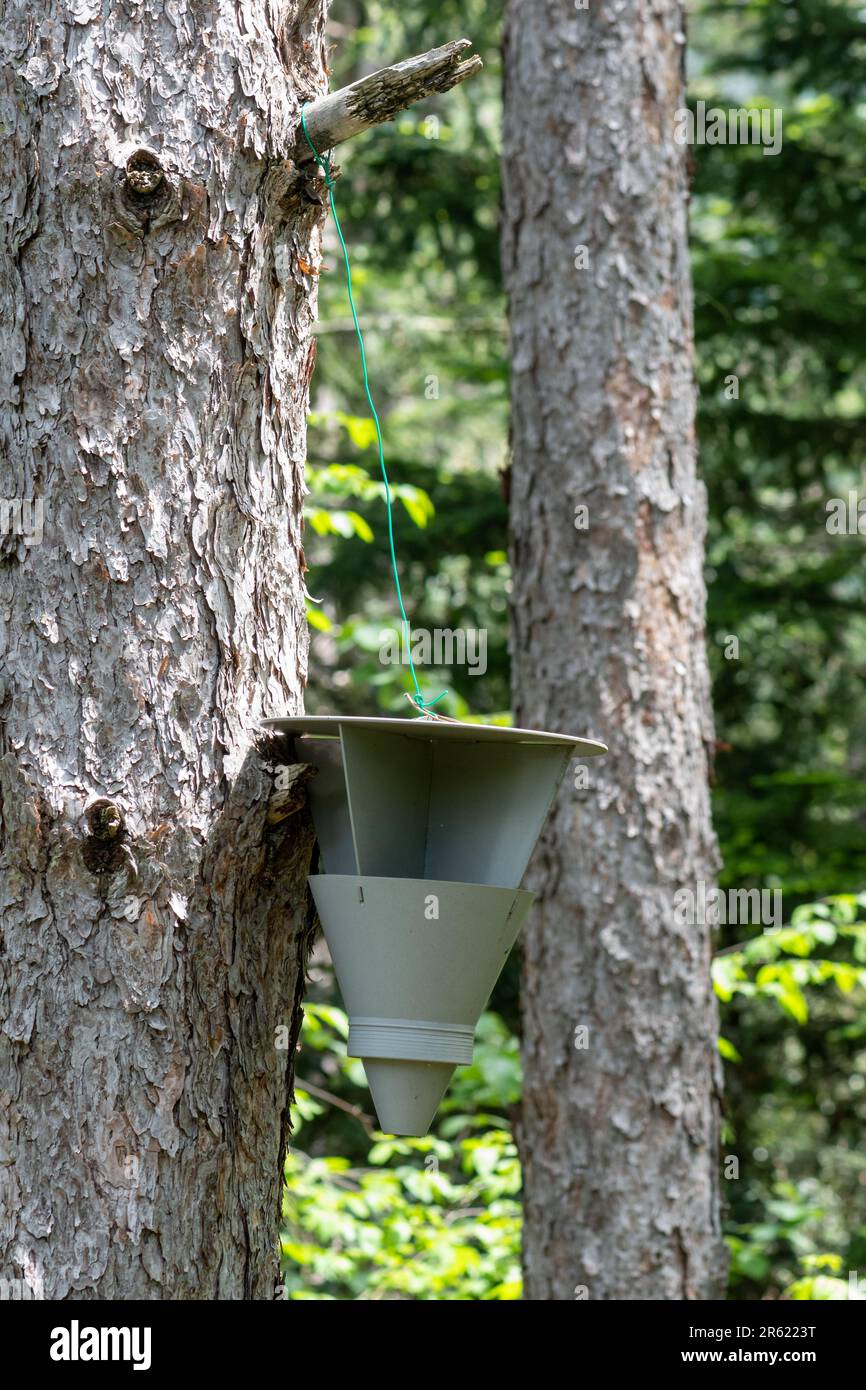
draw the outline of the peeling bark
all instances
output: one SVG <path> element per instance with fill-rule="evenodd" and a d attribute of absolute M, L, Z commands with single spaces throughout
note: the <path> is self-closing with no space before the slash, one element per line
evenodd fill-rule
<path fill-rule="evenodd" d="M 48 1298 L 272 1298 L 277 1275 L 276 1228 L 294 1050 L 276 1044 L 278 1028 L 296 1038 L 309 922 L 305 882 L 313 838 L 304 806 L 268 819 L 270 776 L 250 742 L 260 716 L 301 711 L 306 665 L 301 504 L 316 281 L 303 267 L 319 262 L 323 202 L 287 158 L 303 103 L 324 90 L 324 0 L 290 3 L 49 0 L 37 12 L 22 0 L 7 0 L 2 31 L 2 259 L 0 265 L 0 496 L 42 500 L 44 535 L 0 537 L 0 1279 L 24 1279 Z"/>
<path fill-rule="evenodd" d="M 511 505 L 514 562 L 513 643 L 516 721 L 527 727 L 562 728 L 609 742 L 611 752 L 588 768 L 589 787 L 565 785 L 536 857 L 530 883 L 540 896 L 525 938 L 525 1078 L 521 1140 L 526 1182 L 525 1265 L 529 1299 L 706 1299 L 720 1296 L 724 1262 L 719 1232 L 716 1012 L 709 979 L 710 935 L 708 927 L 677 927 L 672 904 L 676 889 L 711 882 L 718 863 L 709 810 L 707 765 L 713 737 L 704 637 L 703 544 L 706 498 L 695 467 L 691 292 L 687 256 L 686 152 L 674 143 L 674 114 L 683 102 L 684 12 L 676 1 L 618 0 L 583 9 L 512 0 L 507 16 L 503 266 L 511 302 L 513 386 Z"/>
<path fill-rule="evenodd" d="M 380 123 L 388 121 L 410 105 L 432 95 L 447 91 L 481 69 L 483 60 L 477 55 L 460 58 L 471 43 L 469 39 L 459 39 L 361 78 L 353 84 L 312 102 L 304 116 L 312 145 L 321 153 Z M 310 161 L 313 157 L 303 130 L 298 128 L 294 157 L 300 162 Z"/>

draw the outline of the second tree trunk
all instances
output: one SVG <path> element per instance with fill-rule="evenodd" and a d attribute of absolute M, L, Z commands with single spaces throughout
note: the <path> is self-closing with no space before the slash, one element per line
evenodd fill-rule
<path fill-rule="evenodd" d="M 530 1299 L 702 1299 L 718 1297 L 724 1265 L 718 1211 L 716 1012 L 711 989 L 709 929 L 675 924 L 673 895 L 712 878 L 718 864 L 708 798 L 708 759 L 713 738 L 704 635 L 704 488 L 696 478 L 691 294 L 688 264 L 686 151 L 674 141 L 675 111 L 683 105 L 683 14 L 679 5 L 601 7 L 592 11 L 525 0 L 510 5 L 506 37 L 504 260 L 513 331 L 513 637 L 517 723 L 602 738 L 611 749 L 565 785 L 535 860 L 531 884 L 540 898 L 525 935 L 523 1155 L 526 1179 L 525 1292 Z"/>

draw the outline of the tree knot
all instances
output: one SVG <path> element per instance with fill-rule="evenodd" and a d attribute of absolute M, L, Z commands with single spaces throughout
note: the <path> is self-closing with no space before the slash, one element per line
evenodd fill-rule
<path fill-rule="evenodd" d="M 127 230 L 142 235 L 175 219 L 181 214 L 179 196 L 157 154 L 143 147 L 134 151 L 129 157 L 115 187 L 114 198 L 114 214 L 118 223 Z"/>
<path fill-rule="evenodd" d="M 122 845 L 126 832 L 123 815 L 115 803 L 105 798 L 99 798 L 86 809 L 85 817 L 89 833 L 83 844 L 82 853 L 85 864 L 90 871 L 97 874 L 111 873 L 116 871 L 124 861 Z"/>
<path fill-rule="evenodd" d="M 145 200 L 153 196 L 163 182 L 164 172 L 155 154 L 144 147 L 133 152 L 126 164 L 125 179 L 128 193 L 133 196 Z"/>

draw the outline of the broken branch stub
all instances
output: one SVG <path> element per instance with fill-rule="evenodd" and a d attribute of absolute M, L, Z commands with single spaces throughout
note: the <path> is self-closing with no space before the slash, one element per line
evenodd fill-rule
<path fill-rule="evenodd" d="M 306 108 L 306 127 L 313 145 L 321 153 L 376 125 L 390 120 L 401 111 L 431 95 L 449 90 L 481 69 L 483 65 L 480 56 L 473 54 L 466 58 L 461 57 L 471 45 L 470 39 L 462 38 L 373 73 L 344 88 L 313 101 Z M 299 124 L 293 156 L 298 164 L 312 160 L 312 153 Z"/>

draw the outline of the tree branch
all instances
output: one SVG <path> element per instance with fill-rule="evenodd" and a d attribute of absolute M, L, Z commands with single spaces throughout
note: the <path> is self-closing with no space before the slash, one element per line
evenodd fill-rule
<path fill-rule="evenodd" d="M 481 57 L 474 54 L 465 59 L 460 57 L 471 45 L 470 39 L 462 38 L 373 73 L 344 88 L 315 100 L 306 107 L 306 124 L 312 143 L 321 153 L 380 123 L 390 120 L 401 111 L 432 94 L 447 91 L 482 68 Z M 299 165 L 312 159 L 312 154 L 299 124 L 293 158 Z"/>

